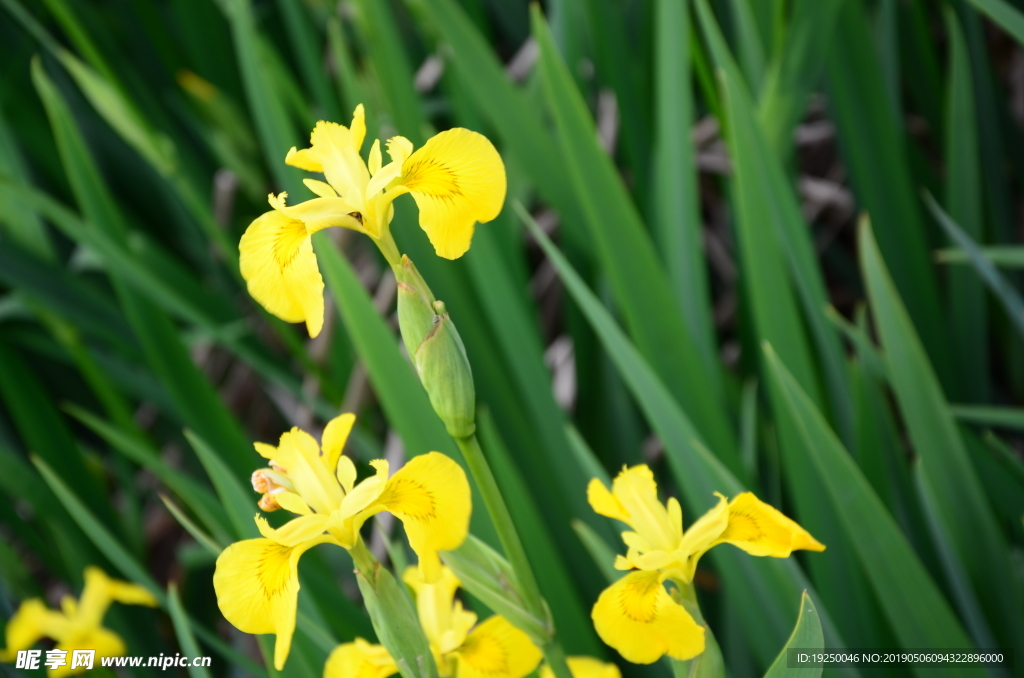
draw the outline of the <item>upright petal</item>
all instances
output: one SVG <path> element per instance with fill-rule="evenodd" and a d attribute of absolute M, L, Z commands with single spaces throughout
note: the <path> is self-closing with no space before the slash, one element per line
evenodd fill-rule
<path fill-rule="evenodd" d="M 621 678 L 621 672 L 615 664 L 603 662 L 593 658 L 580 656 L 576 657 L 570 656 L 567 661 L 571 673 L 574 678 Z M 541 667 L 540 678 L 555 678 L 555 674 L 549 666 L 546 664 Z"/>
<path fill-rule="evenodd" d="M 686 581 L 692 581 L 699 558 L 709 549 L 716 544 L 728 525 L 728 507 L 726 499 L 723 495 L 716 493 L 719 501 L 715 506 L 703 515 L 687 529 L 677 552 L 682 562 L 686 563 L 684 574 Z"/>
<path fill-rule="evenodd" d="M 441 577 L 442 571 L 437 551 L 457 549 L 467 537 L 471 510 L 470 488 L 464 471 L 457 463 L 439 452 L 431 452 L 413 458 L 390 479 L 377 501 L 403 522 L 411 547 L 419 555 L 420 574 L 425 582 L 435 582 Z"/>
<path fill-rule="evenodd" d="M 675 659 L 683 660 L 692 658 L 703 652 L 705 646 L 704 629 L 698 625 L 680 604 L 674 601 L 666 590 L 658 572 L 639 571 L 627 575 L 601 593 L 592 611 L 596 631 L 603 641 L 615 649 L 628 661 L 641 664 L 651 664 L 666 654 Z"/>
<path fill-rule="evenodd" d="M 345 413 L 334 418 L 327 423 L 322 436 L 321 447 L 323 454 L 322 459 L 327 470 L 331 474 L 336 473 L 338 462 L 356 419 L 355 414 Z"/>
<path fill-rule="evenodd" d="M 386 650 L 383 646 L 371 644 L 361 638 L 356 638 L 354 642 L 340 645 L 333 650 L 329 656 L 324 668 L 323 678 L 387 678 L 399 672 L 398 668 Z"/>
<path fill-rule="evenodd" d="M 629 513 L 616 498 L 598 478 L 592 478 L 587 487 L 587 498 L 593 510 L 600 515 L 615 519 L 626 524 L 630 523 Z"/>
<path fill-rule="evenodd" d="M 37 641 L 45 637 L 59 638 L 66 634 L 70 626 L 69 620 L 61 613 L 48 609 L 41 599 L 34 598 L 24 601 L 8 622 L 5 629 L 6 647 L 0 651 L 0 661 L 7 662 L 14 661 L 18 651 L 31 648 Z"/>
<path fill-rule="evenodd" d="M 239 244 L 241 275 L 246 280 L 249 294 L 272 314 L 288 322 L 305 322 L 310 336 L 316 337 L 322 328 L 324 309 L 323 294 L 324 284 L 318 268 L 310 237 L 303 222 L 292 218 L 279 211 L 275 210 L 261 215 L 248 227 Z"/>
<path fill-rule="evenodd" d="M 625 469 L 613 480 L 612 493 L 628 513 L 630 519 L 629 524 L 650 543 L 652 548 L 660 550 L 671 551 L 677 548 L 683 534 L 677 530 L 665 506 L 658 500 L 657 487 L 652 471 L 645 464 Z"/>
<path fill-rule="evenodd" d="M 328 183 L 336 190 L 341 197 L 351 201 L 360 209 L 363 193 L 369 178 L 369 173 L 365 163 L 360 156 L 357 141 L 361 144 L 362 140 L 361 136 L 357 137 L 359 130 L 352 130 L 336 123 L 319 121 L 311 134 L 312 154 L 320 163 Z M 365 125 L 361 132 L 365 133 Z"/>
<path fill-rule="evenodd" d="M 268 539 L 251 539 L 232 544 L 218 556 L 213 581 L 219 607 L 225 618 L 241 631 L 252 634 L 276 634 L 275 655 L 275 668 L 280 671 L 283 667 L 289 652 L 296 621 L 296 609 L 299 586 L 297 565 L 300 556 L 311 547 L 331 539 L 322 537 L 291 547 L 284 546 Z"/>
<path fill-rule="evenodd" d="M 802 549 L 822 552 L 826 547 L 816 540 L 802 527 L 773 507 L 759 500 L 751 492 L 745 492 L 733 499 L 728 506 L 728 526 L 718 539 L 718 543 L 730 543 L 755 556 L 787 557 L 795 550 Z"/>
<path fill-rule="evenodd" d="M 425 583 L 422 579 L 419 570 L 416 566 L 409 566 L 403 574 L 403 581 L 415 591 L 418 618 L 428 641 L 439 648 L 443 645 L 443 638 L 453 625 L 453 612 L 456 591 L 460 586 L 460 582 L 452 571 L 446 567 L 442 567 L 441 575 L 435 583 Z M 457 644 L 461 645 L 462 639 Z"/>
<path fill-rule="evenodd" d="M 282 434 L 279 443 L 274 461 L 281 466 L 295 487 L 295 492 L 317 513 L 327 515 L 341 506 L 343 495 L 342 490 L 333 472 L 327 469 L 321 458 L 321 449 L 312 436 L 294 426 L 291 430 Z"/>
<path fill-rule="evenodd" d="M 521 678 L 532 672 L 542 660 L 542 654 L 525 633 L 515 627 L 502 616 L 492 616 L 478 626 L 468 635 L 464 644 L 456 652 L 458 660 L 455 678 Z"/>
<path fill-rule="evenodd" d="M 491 221 L 499 214 L 504 201 L 507 184 L 504 165 L 499 154 L 487 137 L 460 127 L 437 134 L 404 162 L 400 184 L 411 193 L 420 210 L 420 223 L 439 256 L 455 260 L 469 249 L 475 223 Z"/>

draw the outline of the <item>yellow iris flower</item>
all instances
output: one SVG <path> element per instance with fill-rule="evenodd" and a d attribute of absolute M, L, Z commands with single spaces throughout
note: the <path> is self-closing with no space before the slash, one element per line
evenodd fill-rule
<path fill-rule="evenodd" d="M 66 664 L 47 671 L 51 678 L 80 674 L 85 671 L 84 667 L 71 669 L 71 655 L 74 650 L 96 650 L 96 657 L 119 656 L 125 654 L 125 644 L 118 635 L 102 626 L 102 621 L 106 611 L 113 602 L 154 607 L 159 603 L 147 589 L 135 584 L 112 579 L 96 566 L 89 566 L 84 573 L 85 583 L 81 598 L 77 601 L 69 594 L 61 600 L 61 611 L 50 610 L 41 599 L 31 599 L 24 602 L 10 619 L 5 630 L 7 648 L 0 650 L 0 661 L 11 662 L 15 660 L 18 651 L 29 649 L 39 640 L 45 637 L 56 641 L 56 649 L 68 652 Z"/>
<path fill-rule="evenodd" d="M 435 451 L 412 458 L 389 479 L 389 463 L 383 459 L 370 462 L 377 474 L 357 484 L 355 465 L 341 453 L 355 420 L 353 414 L 343 414 L 327 423 L 320 446 L 309 434 L 297 428 L 283 434 L 277 447 L 257 442 L 254 448 L 269 461 L 269 468 L 257 470 L 252 476 L 253 488 L 264 495 L 258 506 L 268 512 L 282 508 L 299 516 L 274 530 L 263 517 L 256 515 L 256 524 L 263 537 L 236 542 L 223 551 L 217 560 L 214 583 L 220 609 L 227 620 L 247 634 L 276 634 L 275 665 L 279 671 L 287 659 L 296 622 L 299 559 L 306 550 L 321 543 L 331 543 L 350 549 L 358 545 L 361 525 L 374 514 L 387 510 L 402 521 L 412 549 L 417 553 L 424 578 L 435 582 L 443 573 L 437 551 L 457 549 L 467 536 L 471 509 L 470 488 L 463 469 L 448 457 Z"/>
<path fill-rule="evenodd" d="M 452 571 L 444 566 L 439 580 L 434 583 L 425 583 L 415 567 L 410 567 L 402 578 L 415 591 L 418 616 L 435 658 L 441 678 L 522 678 L 532 672 L 541 661 L 542 654 L 525 633 L 515 627 L 503 617 L 495 615 L 477 625 L 477 614 L 463 608 L 454 595 L 461 584 Z M 385 649 L 358 638 L 354 642 L 340 645 L 330 655 L 324 669 L 324 678 L 387 678 L 399 672 Z M 618 674 L 573 674 L 578 678 L 618 678 Z"/>
<path fill-rule="evenodd" d="M 273 210 L 260 216 L 249 227 L 240 242 L 240 268 L 251 296 L 273 314 L 289 322 L 305 322 L 310 336 L 317 337 L 323 322 L 323 284 L 310 236 L 323 228 L 337 226 L 357 230 L 393 247 L 388 228 L 393 214 L 393 199 L 408 192 L 419 207 L 419 222 L 439 256 L 455 260 L 469 249 L 475 223 L 494 220 L 503 205 L 507 182 L 502 159 L 487 137 L 460 127 L 438 133 L 415 153 L 411 141 L 397 135 L 386 142 L 391 162 L 383 166 L 380 140 L 375 141 L 365 162 L 360 154 L 366 132 L 363 105 L 358 105 L 350 127 L 321 120 L 312 131 L 310 148 L 289 150 L 285 163 L 312 172 L 324 173 L 327 183 L 307 178 L 304 183 L 318 197 L 293 206 L 286 205 L 286 194 L 268 197 Z"/>
<path fill-rule="evenodd" d="M 622 570 L 634 570 L 604 591 L 593 608 L 592 615 L 598 635 L 633 663 L 652 663 L 665 654 L 680 660 L 692 658 L 704 651 L 704 630 L 668 592 L 663 584 L 667 578 L 686 586 L 692 582 L 699 557 L 718 544 L 729 543 L 755 556 L 788 557 L 795 549 L 822 551 L 826 548 L 799 525 L 749 492 L 742 493 L 730 501 L 716 492 L 719 502 L 684 532 L 681 506 L 675 498 L 669 498 L 666 504 L 659 502 L 653 472 L 645 464 L 625 469 L 614 479 L 611 491 L 595 478 L 588 485 L 588 501 L 597 513 L 623 522 L 633 530 L 621 533 L 629 553 L 617 557 L 615 567 Z"/>

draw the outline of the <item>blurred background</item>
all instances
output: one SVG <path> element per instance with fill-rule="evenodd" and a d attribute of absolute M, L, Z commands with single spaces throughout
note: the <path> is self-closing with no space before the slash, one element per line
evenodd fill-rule
<path fill-rule="evenodd" d="M 357 103 L 366 105 L 369 141 L 402 134 L 419 146 L 436 131 L 460 125 L 487 134 L 502 153 L 510 176 L 507 206 L 495 222 L 478 226 L 470 253 L 453 263 L 434 256 L 409 198 L 398 199 L 392 231 L 456 321 L 476 377 L 481 436 L 569 653 L 617 659 L 594 634 L 588 611 L 608 579 L 620 529 L 586 505 L 585 482 L 640 462 L 654 467 L 663 493 L 681 497 L 686 524 L 712 506 L 712 491 L 751 490 L 807 527 L 829 550 L 783 561 L 738 558 L 731 546 L 715 550 L 697 571 L 698 594 L 733 677 L 762 675 L 790 634 L 803 588 L 811 588 L 831 647 L 1024 647 L 1024 408 L 1024 306 L 1020 294 L 1024 97 L 1024 2 L 1007 0 L 549 0 L 532 11 L 526 0 L 0 0 L 0 620 L 27 598 L 79 593 L 88 563 L 160 592 L 161 610 L 114 606 L 106 620 L 135 655 L 211 654 L 213 666 L 192 676 L 267 676 L 259 645 L 220 617 L 211 583 L 215 557 L 257 509 L 247 478 L 262 463 L 251 447 L 297 425 L 315 434 L 339 411 L 359 415 L 348 450 L 358 464 L 438 450 L 457 456 L 398 344 L 394 276 L 367 238 L 337 229 L 317 234 L 343 254 L 329 285 L 325 330 L 317 339 L 266 314 L 247 294 L 238 271 L 237 241 L 273 191 L 288 190 L 292 202 L 313 197 L 283 158 L 322 118 L 347 124 Z M 286 676 L 319 676 L 330 648 L 357 636 L 374 639 L 345 552 L 322 548 L 303 558 L 299 628 Z M 366 529 L 372 549 L 384 559 L 393 525 L 384 515 Z M 568 258 L 555 262 L 523 225 L 532 218 Z M 623 665 L 625 676 L 669 676 L 667 667 Z"/>

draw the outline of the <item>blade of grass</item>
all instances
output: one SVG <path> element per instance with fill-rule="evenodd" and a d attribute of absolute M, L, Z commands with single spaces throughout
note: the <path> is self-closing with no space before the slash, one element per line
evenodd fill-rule
<path fill-rule="evenodd" d="M 884 263 L 869 222 L 864 220 L 860 226 L 859 252 L 872 309 L 889 369 L 893 389 L 915 450 L 921 456 L 925 478 L 938 500 L 941 522 L 964 565 L 988 615 L 1002 622 L 996 626 L 1001 643 L 1021 642 L 1018 594 L 1012 586 L 1007 546 L 985 498 L 985 493 L 971 464 L 938 380 Z"/>
<path fill-rule="evenodd" d="M 785 398 L 785 404 L 810 450 L 817 477 L 843 521 L 843 525 L 896 635 L 904 648 L 931 647 L 971 647 L 970 641 L 953 612 L 876 494 L 813 403 L 769 344 L 764 345 L 769 375 Z M 917 667 L 915 673 L 924 676 L 928 671 Z M 976 669 L 972 675 L 984 675 L 984 670 Z"/>
<path fill-rule="evenodd" d="M 206 549 L 209 554 L 215 558 L 223 551 L 225 547 L 217 543 L 187 516 L 183 510 L 168 497 L 163 494 L 159 494 L 161 501 L 175 519 L 196 541 L 201 546 Z"/>
<path fill-rule="evenodd" d="M 237 539 L 255 538 L 259 535 L 253 516 L 258 513 L 254 507 L 255 503 L 238 478 L 209 445 L 198 434 L 186 429 L 184 434 L 198 457 L 213 484 L 226 512 Z M 256 456 L 252 454 L 254 462 Z"/>
<path fill-rule="evenodd" d="M 968 2 L 1008 33 L 1020 44 L 1024 46 L 1024 15 L 1012 5 L 1004 0 L 968 0 Z"/>
<path fill-rule="evenodd" d="M 720 376 L 711 311 L 711 300 L 706 262 L 703 255 L 701 218 L 694 150 L 690 132 L 694 119 L 694 105 L 690 72 L 691 34 L 689 15 L 685 3 L 674 0 L 657 0 L 655 7 L 655 129 L 652 222 L 655 238 L 684 317 L 712 381 L 713 392 L 720 393 Z"/>
<path fill-rule="evenodd" d="M 1024 247 L 1008 245 L 999 246 L 978 247 L 978 251 L 994 265 L 1007 268 L 1024 268 Z M 935 262 L 945 264 L 972 264 L 972 259 L 968 251 L 960 248 L 948 248 L 935 251 Z"/>
<path fill-rule="evenodd" d="M 167 609 L 172 621 L 179 645 L 186 656 L 197 658 L 202 656 L 191 627 L 191 623 L 182 604 L 176 583 L 172 582 L 168 585 L 167 594 Z M 205 667 L 191 665 L 186 669 L 190 678 L 210 678 L 211 674 Z"/>
<path fill-rule="evenodd" d="M 824 647 L 824 639 L 820 620 L 815 605 L 806 591 L 801 594 L 800 610 L 796 624 L 789 639 L 774 662 L 766 673 L 764 678 L 819 678 L 824 668 L 788 668 L 788 653 L 790 648 L 810 649 L 811 651 L 820 650 Z"/>
<path fill-rule="evenodd" d="M 603 268 L 607 274 L 617 301 L 640 350 L 673 387 L 674 396 L 700 423 L 700 429 L 730 469 L 740 472 L 736 442 L 726 421 L 722 401 L 707 397 L 707 393 L 691 386 L 709 384 L 710 377 L 691 334 L 686 328 L 680 314 L 667 311 L 677 308 L 669 283 L 644 226 L 610 159 L 598 144 L 592 118 L 555 46 L 549 30 L 537 7 L 533 6 L 533 31 L 541 49 L 540 66 L 547 99 L 556 120 L 563 152 L 568 162 L 573 185 L 586 217 Z"/>
<path fill-rule="evenodd" d="M 947 6 L 945 16 L 950 45 L 950 80 L 948 90 L 945 137 L 948 174 L 946 178 L 946 206 L 951 219 L 961 225 L 967 235 L 976 241 L 982 240 L 983 215 L 980 160 L 973 88 L 968 50 L 960 26 L 952 9 Z M 972 401 L 987 401 L 989 391 L 987 314 L 982 284 L 972 272 L 954 268 L 950 273 L 950 318 L 953 348 L 957 354 L 964 399 Z"/>

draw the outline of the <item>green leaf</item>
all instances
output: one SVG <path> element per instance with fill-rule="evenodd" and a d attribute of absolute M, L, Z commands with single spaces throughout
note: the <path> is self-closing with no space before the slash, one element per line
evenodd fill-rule
<path fill-rule="evenodd" d="M 209 554 L 216 558 L 226 548 L 222 545 L 217 543 L 187 516 L 182 509 L 164 494 L 159 494 L 160 498 L 162 502 L 175 519 L 196 541 L 199 545 L 205 548 Z"/>
<path fill-rule="evenodd" d="M 879 104 L 887 99 L 878 58 L 871 39 L 865 9 L 860 2 L 844 2 L 839 12 L 834 39 L 825 51 L 831 116 L 836 124 L 840 147 L 860 208 L 868 212 L 878 227 L 881 250 L 887 262 L 900 264 L 893 268 L 897 288 L 906 301 L 915 325 L 925 339 L 927 348 L 944 384 L 952 384 L 952 360 L 946 340 L 946 325 L 942 323 L 936 279 L 928 261 L 924 224 L 913 196 L 915 189 L 910 170 L 906 142 L 892 106 Z M 864 106 L 869 101 L 876 104 Z"/>
<path fill-rule="evenodd" d="M 179 644 L 184 655 L 196 658 L 203 656 L 192 630 L 190 621 L 181 602 L 176 583 L 172 582 L 168 585 L 167 596 L 167 609 L 172 621 Z M 210 678 L 210 672 L 204 667 L 190 665 L 187 669 L 190 678 Z"/>
<path fill-rule="evenodd" d="M 681 314 L 672 312 L 678 305 L 645 227 L 620 178 L 612 161 L 598 144 L 593 121 L 575 84 L 560 56 L 538 7 L 533 5 L 533 33 L 540 46 L 540 69 L 547 99 L 557 124 L 562 151 L 567 161 L 572 184 L 583 210 L 600 261 L 635 341 L 647 360 L 664 376 L 674 395 L 687 410 L 692 412 L 702 432 L 730 468 L 739 473 L 737 442 L 727 422 L 721 400 L 709 396 L 706 390 L 692 387 L 710 383 L 710 373 L 702 360 L 693 337 L 685 327 Z"/>
<path fill-rule="evenodd" d="M 796 648 L 821 651 L 824 647 L 824 640 L 820 620 L 813 601 L 805 590 L 801 595 L 800 610 L 796 624 L 787 642 L 774 662 L 765 674 L 765 678 L 818 678 L 822 673 L 822 667 L 794 669 L 788 667 L 788 652 L 790 648 Z"/>
<path fill-rule="evenodd" d="M 655 144 L 652 152 L 654 168 L 653 178 L 652 230 L 685 320 L 713 382 L 714 393 L 721 393 L 720 375 L 711 310 L 711 298 L 707 268 L 702 247 L 702 229 L 694 146 L 689 133 L 695 118 L 690 71 L 691 35 L 689 16 L 685 3 L 674 0 L 657 0 L 655 7 Z"/>
<path fill-rule="evenodd" d="M 968 50 L 960 26 L 952 9 L 947 6 L 945 12 L 947 31 L 950 41 L 950 76 L 946 120 L 946 163 L 957 170 L 947 177 L 946 204 L 951 219 L 961 225 L 968 237 L 978 241 L 982 239 L 983 215 L 982 179 L 974 94 Z M 950 273 L 950 320 L 952 331 L 952 345 L 956 354 L 964 398 L 973 401 L 988 400 L 989 386 L 988 371 L 989 359 L 986 303 L 982 284 L 971 271 L 952 269 Z"/>
<path fill-rule="evenodd" d="M 951 414 L 962 422 L 970 423 L 999 428 L 1008 428 L 1018 430 L 1024 430 L 1024 409 L 1005 407 L 990 406 L 960 405 L 954 404 L 949 407 Z"/>
<path fill-rule="evenodd" d="M 1005 0 L 968 0 L 968 2 L 1008 33 L 1019 43 L 1024 45 L 1024 15 L 1018 10 Z"/>
<path fill-rule="evenodd" d="M 927 205 L 939 224 L 954 243 L 964 250 L 968 255 L 977 275 L 982 279 L 1004 307 L 1018 333 L 1024 338 L 1024 299 L 1007 278 L 1000 273 L 990 261 L 986 259 L 972 238 L 948 215 L 939 206 L 931 195 L 926 193 L 924 198 Z"/>
<path fill-rule="evenodd" d="M 971 647 L 969 639 L 936 585 L 864 476 L 811 401 L 770 345 L 765 344 L 764 350 L 769 373 L 775 385 L 784 396 L 784 404 L 811 454 L 818 488 L 823 488 L 842 521 L 845 531 L 902 647 Z"/>
<path fill-rule="evenodd" d="M 1024 268 L 1024 247 L 1008 245 L 1000 246 L 977 247 L 979 253 L 994 265 L 1009 268 Z M 967 250 L 959 248 L 948 248 L 935 251 L 935 262 L 943 264 L 973 264 L 973 260 Z"/>
<path fill-rule="evenodd" d="M 869 223 L 865 220 L 860 226 L 859 241 L 860 259 L 876 324 L 884 350 L 893 389 L 913 446 L 922 461 L 923 473 L 938 502 L 941 524 L 964 565 L 987 613 L 1003 622 L 996 627 L 1001 643 L 1016 642 L 1021 636 L 1017 591 L 1013 590 L 1006 544 L 992 513 L 938 381 L 907 312 L 886 269 Z"/>
<path fill-rule="evenodd" d="M 253 518 L 257 513 L 251 492 L 247 492 L 245 487 L 233 472 L 210 446 L 197 434 L 189 430 L 185 430 L 185 435 L 210 478 L 225 509 L 230 523 L 237 539 L 254 538 L 259 534 Z M 253 462 L 257 461 L 254 453 Z"/>

